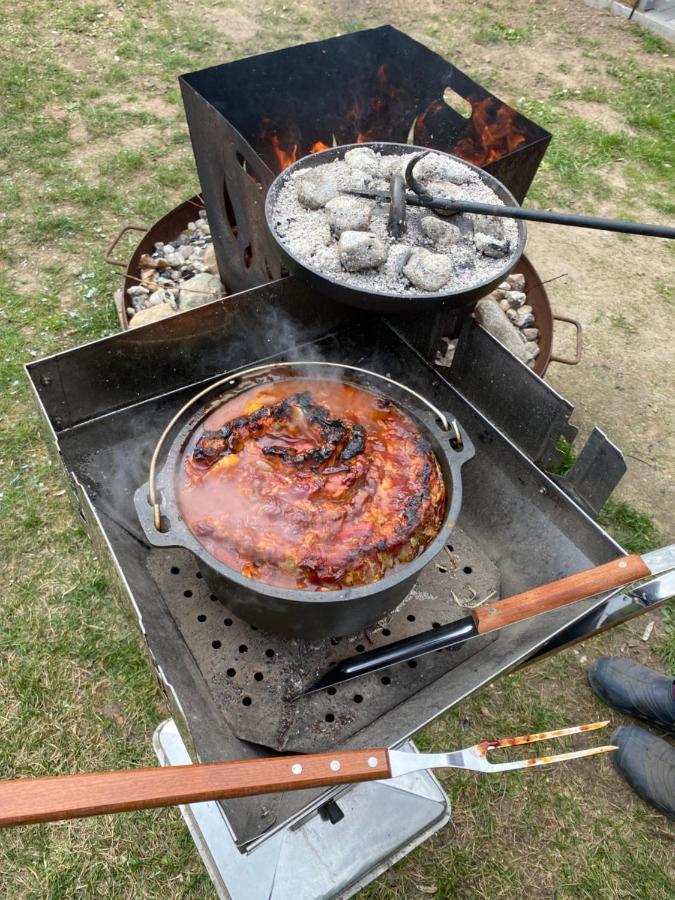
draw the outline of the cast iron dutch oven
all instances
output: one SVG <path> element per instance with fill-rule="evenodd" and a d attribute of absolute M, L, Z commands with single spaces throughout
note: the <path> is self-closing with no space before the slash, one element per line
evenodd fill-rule
<path fill-rule="evenodd" d="M 409 388 L 375 373 L 338 364 L 296 362 L 269 364 L 229 375 L 198 394 L 174 416 L 159 441 L 152 459 L 149 481 L 137 490 L 134 499 L 138 516 L 149 543 L 157 548 L 180 547 L 191 551 L 209 587 L 230 611 L 254 626 L 290 637 L 315 639 L 352 634 L 376 622 L 400 603 L 413 587 L 421 571 L 442 549 L 459 515 L 462 497 L 461 466 L 475 454 L 472 443 L 456 422 Z M 336 380 L 336 372 L 341 382 L 346 380 L 392 400 L 412 418 L 430 444 L 439 462 L 446 489 L 446 505 L 442 526 L 437 536 L 421 555 L 373 583 L 334 591 L 318 592 L 281 588 L 253 580 L 220 562 L 201 545 L 187 527 L 181 516 L 176 499 L 175 484 L 184 449 L 194 429 L 219 405 L 236 394 L 267 381 L 295 377 L 309 377 Z M 182 419 L 183 423 L 173 440 L 159 472 L 154 471 L 164 440 Z M 185 422 L 189 407 L 224 384 L 224 392 L 206 402 Z"/>
<path fill-rule="evenodd" d="M 524 220 L 517 220 L 518 240 L 512 252 L 494 277 L 477 282 L 470 287 L 454 291 L 446 289 L 436 293 L 426 292 L 389 293 L 363 290 L 344 283 L 329 275 L 310 267 L 291 253 L 276 230 L 275 205 L 280 190 L 295 173 L 316 168 L 344 157 L 345 153 L 353 149 L 368 147 L 383 155 L 399 155 L 417 152 L 428 153 L 428 148 L 405 144 L 372 142 L 350 145 L 343 145 L 303 157 L 279 174 L 270 186 L 265 203 L 266 221 L 280 256 L 289 271 L 308 282 L 322 293 L 334 299 L 359 308 L 384 313 L 411 313 L 421 310 L 448 308 L 472 308 L 476 302 L 497 287 L 515 267 L 524 251 L 527 231 Z M 519 206 L 509 190 L 489 173 L 453 155 L 434 150 L 434 151 L 472 169 L 493 191 L 505 205 Z"/>

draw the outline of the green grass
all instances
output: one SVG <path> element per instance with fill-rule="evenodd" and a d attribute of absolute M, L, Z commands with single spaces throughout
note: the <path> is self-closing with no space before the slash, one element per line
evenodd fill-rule
<path fill-rule="evenodd" d="M 563 6 L 553 20 L 544 6 L 520 0 L 432 7 L 387 11 L 224 0 L 181 6 L 166 0 L 108 0 L 56 5 L 45 0 L 5 4 L 0 35 L 0 95 L 4 98 L 0 134 L 0 601 L 0 777 L 152 765 L 151 732 L 168 711 L 110 575 L 77 522 L 57 464 L 52 465 L 24 375 L 24 363 L 117 331 L 112 295 L 121 276 L 102 262 L 109 237 L 122 223 L 149 223 L 199 189 L 176 78 L 182 72 L 294 43 L 381 24 L 385 15 L 556 133 L 531 195 L 535 202 L 588 209 L 589 197 L 672 214 L 673 78 L 659 40 L 630 29 L 631 54 L 592 34 L 581 34 Z M 465 772 L 442 776 L 454 804 L 453 824 L 363 893 L 366 898 L 442 897 L 671 898 L 674 893 L 668 825 L 617 781 L 607 761 L 588 761 L 572 767 L 486 780 Z M 0 895 L 20 900 L 76 898 L 211 898 L 210 883 L 177 812 L 168 809 L 3 832 L 0 848 Z M 629 626 L 525 670 L 483 690 L 419 735 L 421 748 L 460 747 L 480 739 L 601 718 L 606 712 L 587 688 L 582 654 L 618 652 L 634 633 Z M 613 499 L 602 512 L 602 522 L 627 549 L 642 551 L 660 540 L 648 517 Z M 542 76 L 521 99 L 521 70 L 502 66 L 500 56 L 534 49 L 540 54 Z M 671 608 L 660 618 L 653 664 L 675 668 L 675 614 Z M 667 314 L 673 301 L 671 282 L 645 278 L 640 288 L 653 293 L 654 315 Z M 612 131 L 581 115 L 586 104 L 605 105 L 625 126 Z M 606 175 L 620 156 L 629 189 L 618 197 Z M 548 37 L 588 54 L 584 63 L 551 53 Z M 251 38 L 237 39 L 229 11 L 252 21 Z M 619 329 L 607 313 L 597 321 L 598 329 Z M 555 78 L 574 75 L 577 86 L 569 91 Z M 566 470 L 572 461 L 571 447 L 563 448 Z"/>
<path fill-rule="evenodd" d="M 609 530 L 619 543 L 628 551 L 642 554 L 657 548 L 661 542 L 661 537 L 648 515 L 638 511 L 626 502 L 611 498 L 603 506 L 598 521 Z"/>
<path fill-rule="evenodd" d="M 528 28 L 515 28 L 498 21 L 483 24 L 475 34 L 475 39 L 478 44 L 488 45 L 497 44 L 502 42 L 511 43 L 516 43 L 528 37 L 532 31 Z"/>

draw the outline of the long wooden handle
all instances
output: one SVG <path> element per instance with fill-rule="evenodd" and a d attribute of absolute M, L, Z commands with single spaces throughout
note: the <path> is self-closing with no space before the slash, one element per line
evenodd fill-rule
<path fill-rule="evenodd" d="M 485 633 L 528 618 L 540 613 L 556 609 L 570 603 L 648 576 L 652 573 L 637 553 L 610 562 L 575 574 L 474 610 L 473 615 L 479 633 Z"/>
<path fill-rule="evenodd" d="M 376 749 L 280 757 L 101 773 L 34 778 L 0 782 L 0 827 L 28 824 L 197 802 L 381 779 L 391 777 L 388 750 Z"/>

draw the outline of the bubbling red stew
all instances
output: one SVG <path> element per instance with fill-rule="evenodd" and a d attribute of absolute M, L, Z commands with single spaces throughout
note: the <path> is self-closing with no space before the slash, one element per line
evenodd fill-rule
<path fill-rule="evenodd" d="M 251 579 L 275 586 L 312 591 L 334 590 L 375 582 L 396 567 L 415 559 L 433 540 L 441 529 L 446 501 L 444 480 L 435 453 L 412 419 L 386 398 L 351 384 L 328 380 L 296 378 L 269 382 L 250 389 L 226 401 L 204 419 L 188 439 L 177 475 L 177 494 L 180 511 L 190 531 L 204 548 L 221 562 Z"/>

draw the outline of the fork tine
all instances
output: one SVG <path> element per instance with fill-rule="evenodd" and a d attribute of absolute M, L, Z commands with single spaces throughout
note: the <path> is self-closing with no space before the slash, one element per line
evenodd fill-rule
<path fill-rule="evenodd" d="M 606 720 L 587 724 L 526 735 L 510 738 L 483 741 L 477 747 L 478 751 L 483 755 L 490 751 L 507 747 L 525 745 L 546 740 L 559 738 L 575 734 L 596 730 L 604 727 L 608 725 L 610 720 Z"/>
<path fill-rule="evenodd" d="M 553 764 L 568 760 L 591 756 L 620 749 L 614 745 L 603 745 L 605 746 L 593 747 L 580 750 L 567 752 L 551 756 L 536 757 L 503 763 L 492 763 L 485 761 L 485 771 L 493 773 Z"/>

